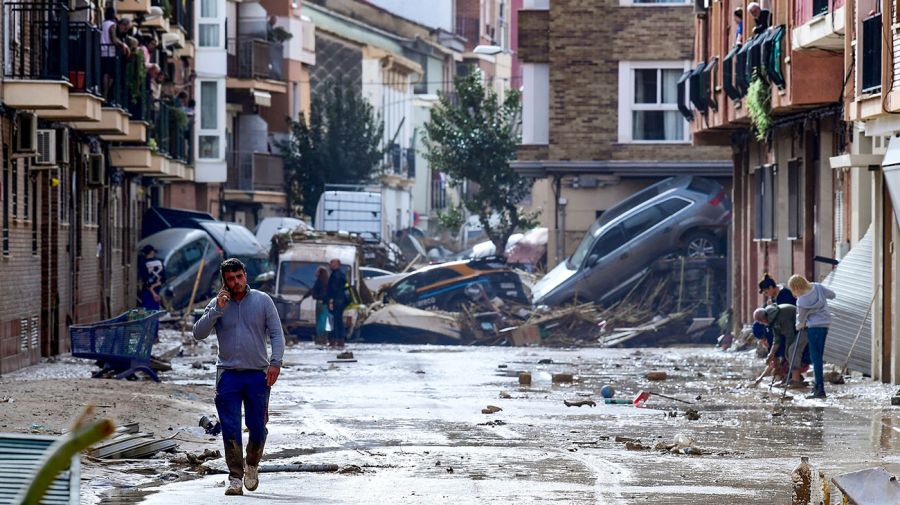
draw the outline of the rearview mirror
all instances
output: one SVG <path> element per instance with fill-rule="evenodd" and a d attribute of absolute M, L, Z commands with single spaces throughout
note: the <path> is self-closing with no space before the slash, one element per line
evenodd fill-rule
<path fill-rule="evenodd" d="M 598 263 L 599 257 L 599 256 L 595 254 L 588 256 L 587 262 L 586 264 L 587 268 L 592 268 Z"/>

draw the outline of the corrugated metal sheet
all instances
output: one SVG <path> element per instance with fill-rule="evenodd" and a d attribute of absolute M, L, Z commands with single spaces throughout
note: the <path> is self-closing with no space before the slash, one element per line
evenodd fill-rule
<path fill-rule="evenodd" d="M 49 446 L 56 441 L 55 437 L 35 435 L 5 434 L 0 434 L 0 505 L 9 505 L 30 479 L 35 469 Z M 60 473 L 54 481 L 41 503 L 45 505 L 79 505 L 79 483 L 80 465 L 78 457 L 74 457 L 69 470 Z"/>
<path fill-rule="evenodd" d="M 861 241 L 843 258 L 838 266 L 822 283 L 836 292 L 836 299 L 828 302 L 833 318 L 826 342 L 825 357 L 827 362 L 842 365 L 853 347 L 849 362 L 849 368 L 867 374 L 871 373 L 871 331 L 872 313 L 867 314 L 873 295 L 873 231 L 871 226 Z M 853 345 L 862 324 L 862 331 L 855 346 Z"/>

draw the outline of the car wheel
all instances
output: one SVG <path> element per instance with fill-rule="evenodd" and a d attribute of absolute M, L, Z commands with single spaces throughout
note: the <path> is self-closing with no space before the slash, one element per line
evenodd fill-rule
<path fill-rule="evenodd" d="M 704 231 L 695 231 L 686 235 L 684 242 L 684 252 L 687 257 L 696 258 L 711 257 L 721 254 L 721 249 L 720 242 L 714 234 Z"/>

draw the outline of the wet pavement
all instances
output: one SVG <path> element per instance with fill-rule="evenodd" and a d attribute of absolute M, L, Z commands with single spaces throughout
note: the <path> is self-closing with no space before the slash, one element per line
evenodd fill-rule
<path fill-rule="evenodd" d="M 625 504 L 655 502 L 671 504 L 732 504 L 787 503 L 790 497 L 790 471 L 806 455 L 830 478 L 841 472 L 882 465 L 893 473 L 900 472 L 900 410 L 890 407 L 889 397 L 894 389 L 856 376 L 842 386 L 831 386 L 828 400 L 806 400 L 798 393 L 781 415 L 773 416 L 781 391 L 744 387 L 763 364 L 750 353 L 725 353 L 708 349 L 584 349 L 566 350 L 468 347 L 352 346 L 357 363 L 328 363 L 336 353 L 303 344 L 288 348 L 285 367 L 271 397 L 269 435 L 263 464 L 301 462 L 359 466 L 361 473 L 262 473 L 259 490 L 241 497 L 224 497 L 224 474 L 120 492 L 106 503 L 190 504 L 227 503 L 517 503 Z M 599 389 L 610 384 L 622 399 L 632 399 L 638 390 L 650 390 L 695 402 L 701 418 L 692 422 L 683 415 L 687 405 L 652 396 L 645 408 L 603 404 Z M 679 433 L 693 438 L 704 454 L 696 457 L 653 450 L 628 450 L 616 437 L 638 438 L 645 447 L 672 440 Z M 212 369 L 189 375 L 190 362 L 175 362 L 179 382 L 212 384 Z M 651 383 L 642 377 L 651 368 L 668 371 L 668 380 Z M 551 373 L 575 373 L 573 384 L 552 384 Z M 533 372 L 533 385 L 520 388 L 516 374 L 519 370 Z M 598 407 L 566 407 L 562 400 L 596 400 Z M 503 410 L 487 416 L 480 411 L 490 404 Z"/>

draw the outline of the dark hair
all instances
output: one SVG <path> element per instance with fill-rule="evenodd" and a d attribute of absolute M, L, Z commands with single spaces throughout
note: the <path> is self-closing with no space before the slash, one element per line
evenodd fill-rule
<path fill-rule="evenodd" d="M 153 252 L 155 252 L 155 248 L 152 245 L 148 244 L 144 246 L 143 246 L 141 250 L 141 252 L 145 255 L 152 251 Z"/>
<path fill-rule="evenodd" d="M 229 272 L 235 272 L 242 271 L 246 272 L 245 265 L 241 261 L 236 258 L 229 258 L 222 262 L 220 266 L 220 273 L 224 278 L 224 273 Z"/>
<path fill-rule="evenodd" d="M 328 269 L 323 266 L 319 266 L 316 270 L 315 275 L 317 279 L 322 278 L 327 279 L 329 275 L 328 270 Z"/>
<path fill-rule="evenodd" d="M 104 20 L 109 20 L 116 21 L 116 11 L 114 7 L 110 6 L 105 8 L 104 13 Z"/>
<path fill-rule="evenodd" d="M 758 283 L 760 293 L 769 288 L 773 287 L 777 287 L 777 284 L 774 279 L 770 277 L 768 273 L 764 273 L 763 279 Z"/>
<path fill-rule="evenodd" d="M 743 13 L 743 9 L 740 7 L 734 9 L 733 14 L 735 16 L 742 19 Z"/>

